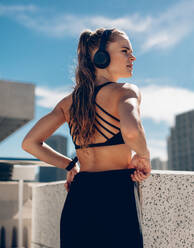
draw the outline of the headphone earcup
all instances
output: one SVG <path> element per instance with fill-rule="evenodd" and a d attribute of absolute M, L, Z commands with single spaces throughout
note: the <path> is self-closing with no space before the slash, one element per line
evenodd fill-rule
<path fill-rule="evenodd" d="M 110 63 L 110 56 L 108 52 L 106 51 L 102 51 L 98 50 L 95 54 L 93 60 L 95 66 L 102 69 L 107 67 Z"/>

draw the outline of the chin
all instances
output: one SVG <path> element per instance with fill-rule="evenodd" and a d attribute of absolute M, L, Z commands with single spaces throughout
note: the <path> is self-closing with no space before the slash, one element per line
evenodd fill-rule
<path fill-rule="evenodd" d="M 130 73 L 132 72 L 128 73 L 125 77 L 129 78 L 132 77 L 132 73 Z"/>
<path fill-rule="evenodd" d="M 132 75 L 132 72 L 126 72 L 128 73 L 124 73 L 121 77 L 122 78 L 128 78 L 132 77 L 133 73 Z"/>
<path fill-rule="evenodd" d="M 132 77 L 133 73 L 131 72 L 129 72 L 129 77 Z"/>

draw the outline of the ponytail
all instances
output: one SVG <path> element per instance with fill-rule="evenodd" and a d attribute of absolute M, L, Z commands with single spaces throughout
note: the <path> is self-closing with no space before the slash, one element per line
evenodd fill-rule
<path fill-rule="evenodd" d="M 71 132 L 72 137 L 77 137 L 78 143 L 75 138 L 73 141 L 80 145 L 82 148 L 86 148 L 88 144 L 93 142 L 95 131 L 94 123 L 96 117 L 96 113 L 94 101 L 94 90 L 96 77 L 95 72 L 95 67 L 92 61 L 91 51 L 94 49 L 99 47 L 100 42 L 104 29 L 105 28 L 101 28 L 93 32 L 88 29 L 81 33 L 78 45 L 77 54 L 78 58 L 78 63 L 76 67 L 75 74 L 76 84 L 73 91 L 72 96 L 72 104 L 70 107 L 70 126 L 72 127 Z M 110 37 L 110 41 L 114 38 Z M 115 32 L 118 33 L 118 31 Z"/>

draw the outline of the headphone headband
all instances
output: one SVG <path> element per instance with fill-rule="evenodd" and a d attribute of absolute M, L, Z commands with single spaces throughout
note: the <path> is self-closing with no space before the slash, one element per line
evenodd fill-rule
<path fill-rule="evenodd" d="M 100 52 L 102 49 L 104 51 L 105 50 L 107 41 L 113 29 L 108 29 L 104 30 L 104 31 L 102 35 L 100 44 L 99 48 Z"/>

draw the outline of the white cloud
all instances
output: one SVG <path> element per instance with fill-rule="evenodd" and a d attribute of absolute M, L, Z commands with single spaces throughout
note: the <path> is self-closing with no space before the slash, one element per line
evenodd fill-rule
<path fill-rule="evenodd" d="M 128 31 L 136 33 L 146 32 L 146 31 L 150 26 L 152 21 L 151 17 L 141 17 L 137 12 L 136 14 L 132 14 L 129 18 L 129 16 L 127 16 L 120 18 L 114 18 L 114 19 L 101 16 L 93 17 L 88 17 L 86 18 L 91 20 L 90 21 L 91 28 L 106 27 L 116 27 L 127 32 Z"/>
<path fill-rule="evenodd" d="M 48 9 L 41 9 L 33 5 L 4 5 L 0 4 L 0 15 L 15 19 L 20 23 L 26 27 L 42 33 L 49 36 L 60 38 L 62 38 L 68 35 L 77 37 L 83 29 L 89 28 L 93 30 L 102 26 L 107 28 L 116 27 L 126 32 L 129 36 L 136 36 L 137 40 L 139 40 L 141 44 L 141 50 L 143 53 L 153 48 L 160 49 L 165 49 L 174 45 L 182 40 L 186 36 L 193 31 L 194 27 L 193 25 L 194 19 L 193 15 L 194 11 L 194 0 L 185 0 L 183 1 L 179 1 L 177 4 L 173 5 L 166 10 L 154 16 L 154 14 L 150 14 L 149 16 L 142 16 L 138 13 L 135 13 L 128 16 L 124 16 L 120 18 L 109 18 L 102 16 L 88 16 L 68 14 L 64 13 L 60 14 Z"/>
<path fill-rule="evenodd" d="M 79 35 L 82 30 L 87 28 L 94 29 L 101 27 L 116 27 L 123 30 L 127 31 L 129 30 L 133 32 L 141 32 L 146 31 L 151 21 L 149 17 L 140 17 L 137 13 L 130 16 L 132 17 L 114 18 L 114 19 L 101 16 L 87 16 L 68 14 L 64 13 L 64 14 L 55 13 L 51 14 L 48 19 L 48 15 L 45 15 L 44 10 L 39 8 L 34 5 L 20 5 L 8 6 L 0 4 L 0 15 L 5 16 L 16 19 L 19 23 L 29 28 L 47 35 L 59 38 L 62 38 L 68 35 L 73 36 Z"/>
<path fill-rule="evenodd" d="M 174 125 L 174 121 L 175 115 L 184 112 L 194 109 L 194 91 L 193 91 L 186 89 L 177 87 L 163 86 L 150 85 L 145 87 L 140 88 L 140 89 L 142 96 L 142 101 L 140 106 L 142 119 L 143 118 L 151 118 L 154 122 L 158 123 L 162 121 L 166 122 L 170 126 Z"/>
<path fill-rule="evenodd" d="M 151 28 L 147 30 L 146 38 L 144 43 L 142 45 L 142 51 L 146 51 L 152 48 L 160 48 L 165 49 L 174 45 L 180 41 L 186 36 L 193 31 L 194 27 L 193 25 L 194 19 L 193 12 L 194 14 L 194 0 L 187 0 L 185 1 L 180 1 L 162 13 L 161 13 L 156 17 L 152 17 L 152 21 Z"/>
<path fill-rule="evenodd" d="M 165 140 L 147 139 L 147 144 L 150 151 L 150 155 L 151 159 L 159 157 L 161 160 L 166 161 L 167 161 L 168 157 L 167 152 L 167 141 L 164 139 Z"/>
<path fill-rule="evenodd" d="M 165 122 L 169 126 L 175 126 L 175 115 L 192 110 L 194 110 L 194 91 L 189 90 L 184 88 L 176 87 L 165 86 L 147 85 L 149 86 L 141 87 L 140 89 L 142 96 L 142 101 L 140 106 L 141 118 L 149 118 L 156 123 Z M 165 136 L 164 139 L 158 139 L 148 138 L 147 141 L 149 149 L 151 154 L 151 158 L 159 157 L 162 160 L 166 161 L 168 156 L 167 153 L 167 141 Z M 155 82 L 157 80 L 150 78 L 146 80 L 149 83 Z M 159 81 L 162 79 L 156 79 Z"/>
<path fill-rule="evenodd" d="M 55 107 L 60 100 L 61 100 L 73 90 L 70 90 L 70 86 L 69 89 L 67 86 L 64 90 L 64 88 L 51 89 L 44 87 L 36 87 L 35 90 L 35 94 L 38 98 L 36 104 L 39 106 L 51 109 Z"/>
<path fill-rule="evenodd" d="M 152 85 L 150 84 L 157 85 L 164 85 L 164 81 L 166 85 L 173 85 L 175 83 L 174 79 L 173 79 L 169 77 L 162 76 L 160 77 L 150 77 L 146 78 L 136 77 L 133 79 L 133 81 L 138 83 L 138 85 L 144 85 L 142 86 L 148 85 Z"/>
<path fill-rule="evenodd" d="M 31 4 L 27 5 L 6 5 L 0 4 L 0 15 L 8 16 L 13 14 L 26 13 L 27 15 L 28 11 L 30 14 L 30 12 L 34 12 L 34 13 L 39 9 L 36 6 Z"/>

